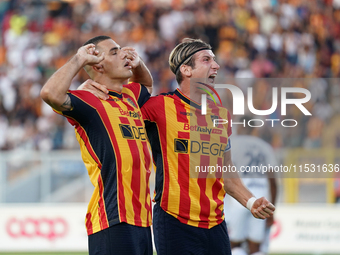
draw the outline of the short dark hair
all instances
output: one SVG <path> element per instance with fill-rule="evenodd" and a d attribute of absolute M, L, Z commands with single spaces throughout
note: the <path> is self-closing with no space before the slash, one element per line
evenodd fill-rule
<path fill-rule="evenodd" d="M 179 85 L 182 82 L 183 78 L 182 74 L 179 70 L 181 65 L 183 64 L 193 67 L 191 68 L 195 68 L 195 59 L 194 54 L 199 51 L 202 50 L 206 49 L 211 50 L 212 48 L 209 44 L 199 39 L 184 38 L 182 42 L 175 47 L 170 54 L 169 59 L 169 63 L 171 71 L 176 75 L 176 79 Z"/>
<path fill-rule="evenodd" d="M 99 35 L 101 36 L 97 36 L 90 39 L 83 44 L 83 46 L 90 44 L 92 44 L 96 45 L 102 41 L 109 39 L 113 39 L 111 37 L 103 35 Z"/>
<path fill-rule="evenodd" d="M 111 37 L 103 35 L 99 35 L 101 36 L 97 36 L 90 39 L 83 44 L 83 46 L 90 44 L 94 44 L 95 46 L 102 41 L 110 39 L 112 39 Z M 91 79 L 93 79 L 93 78 L 90 73 L 88 67 L 85 66 L 83 67 L 86 72 L 87 72 Z"/>

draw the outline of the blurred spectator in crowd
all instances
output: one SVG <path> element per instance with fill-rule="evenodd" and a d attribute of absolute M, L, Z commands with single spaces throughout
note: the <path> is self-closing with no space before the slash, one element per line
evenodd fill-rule
<path fill-rule="evenodd" d="M 154 95 L 174 89 L 178 85 L 167 67 L 167 60 L 171 49 L 185 37 L 200 38 L 210 43 L 213 47 L 221 67 L 220 72 L 227 78 L 233 77 L 240 78 L 310 78 L 314 81 L 304 86 L 312 92 L 310 110 L 314 118 L 308 119 L 301 113 L 293 114 L 297 119 L 299 128 L 287 131 L 281 131 L 279 126 L 274 129 L 263 128 L 259 135 L 276 148 L 284 146 L 303 147 L 320 147 L 324 146 L 321 134 L 325 127 L 340 110 L 339 98 L 340 85 L 338 81 L 330 85 L 330 80 L 324 78 L 340 78 L 340 0 L 320 0 L 316 1 L 300 0 L 196 0 L 192 1 L 178 0 L 157 1 L 151 0 L 102 0 L 42 1 L 8 0 L 0 2 L 0 19 L 1 23 L 0 44 L 0 150 L 23 149 L 38 150 L 73 149 L 78 146 L 72 134 L 72 130 L 62 118 L 52 115 L 50 110 L 41 102 L 38 91 L 52 73 L 64 64 L 85 39 L 100 34 L 105 34 L 114 38 L 119 38 L 120 44 L 133 46 L 144 60 L 152 73 L 155 83 Z M 74 79 L 73 89 L 88 78 L 84 71 Z M 271 106 L 271 97 L 264 97 L 261 107 Z M 242 90 L 255 85 L 251 79 L 241 85 Z M 271 93 L 271 86 L 263 86 L 259 89 L 264 93 Z"/>

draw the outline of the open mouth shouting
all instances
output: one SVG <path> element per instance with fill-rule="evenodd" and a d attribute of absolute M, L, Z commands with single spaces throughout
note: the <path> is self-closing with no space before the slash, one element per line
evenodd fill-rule
<path fill-rule="evenodd" d="M 217 73 L 215 73 L 211 74 L 208 78 L 208 82 L 212 84 L 216 83 L 215 82 L 215 78 L 217 75 Z"/>

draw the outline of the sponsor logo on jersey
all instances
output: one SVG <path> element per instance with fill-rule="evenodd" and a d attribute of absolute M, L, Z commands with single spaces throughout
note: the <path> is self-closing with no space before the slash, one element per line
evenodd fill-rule
<path fill-rule="evenodd" d="M 196 154 L 199 153 L 203 155 L 210 155 L 222 157 L 226 149 L 226 144 L 213 143 L 206 141 L 190 141 L 190 153 Z M 189 151 L 189 143 L 188 139 L 183 139 L 175 138 L 174 141 L 174 151 L 178 153 L 188 153 Z"/>
<path fill-rule="evenodd" d="M 213 143 L 206 141 L 191 141 L 190 148 L 190 153 L 195 153 L 193 154 L 199 153 L 205 155 L 210 155 L 222 157 L 225 151 L 226 147 L 226 145 L 221 143 Z"/>
<path fill-rule="evenodd" d="M 123 138 L 130 139 L 137 139 L 146 140 L 146 136 L 144 127 L 143 126 L 139 127 L 133 126 L 126 124 L 119 124 L 119 125 Z"/>
<path fill-rule="evenodd" d="M 196 125 L 190 125 L 186 123 L 184 125 L 184 130 L 194 131 L 203 133 L 214 134 L 222 134 L 222 130 L 218 129 L 209 128 L 207 127 L 203 127 Z"/>
<path fill-rule="evenodd" d="M 174 141 L 174 151 L 180 153 L 188 153 L 188 140 L 186 139 L 181 139 L 175 138 Z"/>
<path fill-rule="evenodd" d="M 140 119 L 141 118 L 141 114 L 138 112 L 126 110 L 124 110 L 120 108 L 119 110 L 120 114 L 126 116 L 131 117 L 136 119 Z"/>
<path fill-rule="evenodd" d="M 182 115 L 189 116 L 193 116 L 193 114 L 189 112 L 184 111 L 180 111 L 181 116 Z"/>

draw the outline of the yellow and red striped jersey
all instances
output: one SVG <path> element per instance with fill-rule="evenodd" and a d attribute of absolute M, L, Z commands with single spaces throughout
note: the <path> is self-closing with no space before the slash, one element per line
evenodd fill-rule
<path fill-rule="evenodd" d="M 143 114 L 148 135 L 151 145 L 156 171 L 156 184 L 154 200 L 159 203 L 163 210 L 175 217 L 181 222 L 193 226 L 203 228 L 211 228 L 223 222 L 224 217 L 223 210 L 223 201 L 225 194 L 222 174 L 210 176 L 205 171 L 194 174 L 197 166 L 223 166 L 224 153 L 227 149 L 228 139 L 231 134 L 230 114 L 226 108 L 209 103 L 206 116 L 201 114 L 201 106 L 183 95 L 179 89 L 174 92 L 150 98 L 141 109 Z M 213 126 L 213 122 L 215 118 L 228 120 L 228 124 Z"/>
<path fill-rule="evenodd" d="M 109 99 L 104 101 L 99 99 L 88 91 L 68 91 L 74 108 L 70 111 L 57 112 L 67 117 L 68 121 L 74 126 L 77 139 L 80 145 L 81 154 L 91 181 L 94 186 L 94 191 L 89 203 L 85 221 L 88 235 L 92 234 L 116 224 L 123 222 L 133 225 L 146 227 L 151 225 L 151 204 L 149 184 L 149 180 L 151 165 L 151 157 L 145 128 L 140 109 L 150 95 L 145 87 L 133 82 L 124 86 L 121 93 L 109 90 Z"/>

